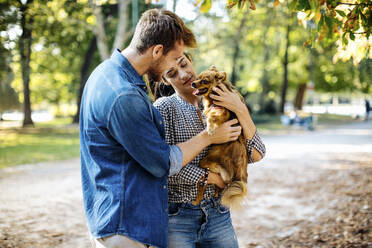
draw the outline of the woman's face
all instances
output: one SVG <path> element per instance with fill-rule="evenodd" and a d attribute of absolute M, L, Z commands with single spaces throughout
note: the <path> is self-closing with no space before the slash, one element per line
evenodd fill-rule
<path fill-rule="evenodd" d="M 192 82 L 196 79 L 196 74 L 191 61 L 184 55 L 177 61 L 177 64 L 169 69 L 165 71 L 164 76 L 167 81 L 171 84 L 175 91 L 179 93 L 180 94 L 191 94 L 194 90 L 191 86 Z"/>

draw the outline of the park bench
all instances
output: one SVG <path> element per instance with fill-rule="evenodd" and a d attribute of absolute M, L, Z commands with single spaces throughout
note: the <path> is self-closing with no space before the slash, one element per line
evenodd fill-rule
<path fill-rule="evenodd" d="M 289 113 L 287 113 L 281 116 L 281 123 L 286 126 L 292 126 L 290 125 L 297 126 L 302 126 L 306 128 L 308 130 L 314 130 L 314 119 L 315 119 L 313 115 L 299 111 L 293 111 Z"/>

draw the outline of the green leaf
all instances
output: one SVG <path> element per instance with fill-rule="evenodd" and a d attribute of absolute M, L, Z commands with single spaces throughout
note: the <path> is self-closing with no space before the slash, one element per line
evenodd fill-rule
<path fill-rule="evenodd" d="M 368 24 L 368 20 L 366 16 L 361 12 L 360 14 L 363 22 L 363 26 L 366 24 Z"/>
<path fill-rule="evenodd" d="M 319 32 L 322 28 L 324 24 L 324 16 L 323 14 L 319 22 L 317 28 Z"/>
<path fill-rule="evenodd" d="M 311 10 L 312 9 L 310 4 L 309 1 L 310 0 L 305 0 L 305 10 Z"/>
<path fill-rule="evenodd" d="M 325 16 L 325 22 L 329 29 L 330 30 L 332 30 L 333 26 L 333 18 L 329 17 L 330 16 Z"/>
<path fill-rule="evenodd" d="M 298 10 L 303 10 L 303 0 L 299 0 L 298 3 Z"/>
<path fill-rule="evenodd" d="M 297 0 L 293 0 L 292 2 L 291 0 L 288 6 L 290 10 L 301 10 L 297 8 L 298 4 L 297 6 Z"/>
<path fill-rule="evenodd" d="M 335 10 L 340 16 L 345 17 L 346 17 L 346 15 L 343 11 L 339 10 Z"/>
<path fill-rule="evenodd" d="M 210 9 L 212 4 L 211 0 L 204 0 L 202 4 L 200 9 L 202 13 L 207 13 Z"/>
<path fill-rule="evenodd" d="M 354 33 L 350 32 L 350 38 L 351 40 L 355 40 L 355 36 Z"/>

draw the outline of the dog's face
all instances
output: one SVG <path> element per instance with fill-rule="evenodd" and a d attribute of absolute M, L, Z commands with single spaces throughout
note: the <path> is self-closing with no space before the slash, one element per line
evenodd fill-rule
<path fill-rule="evenodd" d="M 217 71 L 216 67 L 215 66 L 211 66 L 208 70 L 201 72 L 196 80 L 192 83 L 192 87 L 196 90 L 192 93 L 199 96 L 206 96 L 210 94 L 212 90 L 212 88 L 225 81 L 226 79 L 226 73 Z"/>

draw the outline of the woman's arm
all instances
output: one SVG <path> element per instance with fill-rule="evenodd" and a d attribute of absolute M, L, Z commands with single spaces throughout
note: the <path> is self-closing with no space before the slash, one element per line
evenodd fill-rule
<path fill-rule="evenodd" d="M 266 152 L 265 147 L 262 141 L 258 135 L 256 127 L 251 117 L 248 109 L 241 99 L 239 95 L 227 89 L 225 85 L 221 83 L 212 90 L 218 94 L 212 94 L 209 96 L 214 100 L 214 104 L 224 107 L 235 113 L 243 130 L 244 137 L 247 139 L 247 151 L 252 154 L 249 158 L 249 162 L 256 162 L 262 159 Z"/>

